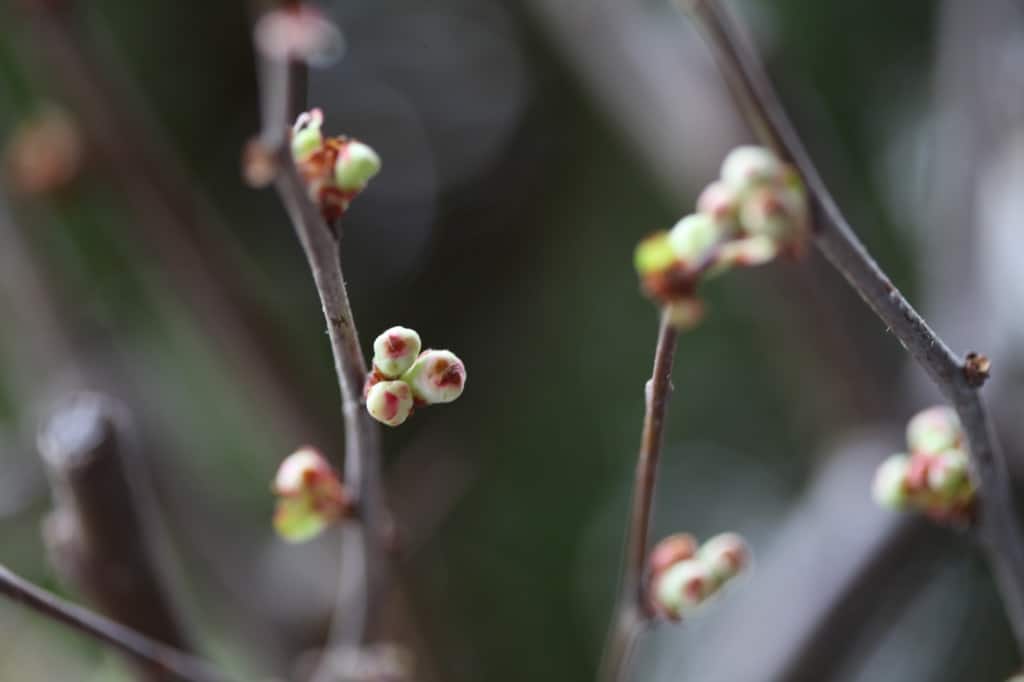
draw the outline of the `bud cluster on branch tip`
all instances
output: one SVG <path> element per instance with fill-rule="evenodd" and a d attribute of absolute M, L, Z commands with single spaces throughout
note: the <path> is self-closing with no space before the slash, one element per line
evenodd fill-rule
<path fill-rule="evenodd" d="M 667 536 L 655 546 L 649 558 L 650 584 L 650 603 L 655 613 L 669 620 L 678 621 L 690 614 L 745 568 L 749 561 L 749 550 L 741 537 L 733 533 L 725 533 L 712 537 L 699 547 L 693 536 L 683 533 Z"/>
<path fill-rule="evenodd" d="M 698 197 L 696 213 L 682 217 L 671 230 L 657 232 L 640 242 L 635 253 L 635 265 L 647 295 L 667 308 L 671 322 L 681 329 L 692 327 L 702 319 L 703 309 L 696 296 L 696 289 L 702 278 L 719 274 L 731 268 L 757 266 L 771 261 L 780 253 L 795 255 L 801 254 L 809 229 L 809 212 L 806 193 L 797 172 L 768 149 L 751 146 L 742 146 L 732 151 L 722 164 L 721 177 L 708 185 Z"/>
<path fill-rule="evenodd" d="M 294 161 L 308 188 L 311 199 L 319 206 L 323 216 L 328 223 L 332 223 L 343 215 L 352 201 L 381 169 L 380 158 L 373 149 L 360 141 L 342 136 L 326 137 L 322 133 L 323 115 L 321 109 L 313 109 L 300 115 L 294 124 L 291 135 L 291 150 Z"/>
<path fill-rule="evenodd" d="M 306 446 L 289 455 L 279 466 L 273 482 L 272 488 L 278 499 L 273 521 L 275 529 L 282 538 L 290 542 L 303 542 L 316 536 L 331 523 L 350 514 L 352 510 L 351 500 L 344 486 L 324 457 L 314 448 Z"/>
<path fill-rule="evenodd" d="M 959 419 L 953 410 L 942 405 L 923 410 L 911 419 L 907 428 L 907 442 L 909 453 L 893 454 L 881 464 L 876 472 L 873 484 L 873 497 L 879 505 L 892 509 L 917 509 L 938 520 L 954 522 L 970 521 L 976 491 L 970 472 L 969 454 Z"/>
<path fill-rule="evenodd" d="M 417 331 L 396 325 L 382 333 L 374 341 L 373 368 L 366 381 L 365 394 L 367 410 L 375 419 L 389 426 L 397 426 L 405 422 L 416 406 L 453 402 L 462 394 L 466 379 L 466 370 L 463 362 L 451 351 L 427 349 L 421 352 L 421 341 Z"/>

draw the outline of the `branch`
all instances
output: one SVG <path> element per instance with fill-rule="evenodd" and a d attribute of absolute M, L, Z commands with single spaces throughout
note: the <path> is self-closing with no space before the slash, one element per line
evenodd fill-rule
<path fill-rule="evenodd" d="M 227 682 L 230 678 L 217 671 L 208 663 L 146 637 L 132 629 L 69 602 L 65 601 L 17 576 L 4 566 L 0 564 L 0 594 L 17 601 L 51 619 L 69 626 L 94 639 L 110 646 L 135 659 L 149 669 L 188 682 Z"/>
<path fill-rule="evenodd" d="M 146 527 L 151 492 L 147 491 L 136 453 L 128 443 L 127 411 L 105 396 L 81 392 L 65 400 L 40 432 L 39 447 L 50 476 L 57 506 L 43 530 L 58 571 L 95 601 L 101 610 L 116 621 L 178 649 L 188 649 L 187 639 L 174 613 L 152 553 L 151 530 Z"/>
<path fill-rule="evenodd" d="M 610 682 L 623 679 L 637 638 L 652 616 L 646 597 L 643 582 L 648 550 L 650 529 L 658 467 L 662 447 L 667 406 L 672 392 L 671 373 L 678 340 L 678 331 L 669 321 L 668 313 L 662 313 L 652 375 L 645 388 L 645 402 L 646 408 L 634 483 L 634 490 L 626 536 L 625 566 L 612 627 L 609 633 L 601 668 L 600 679 Z"/>
<path fill-rule="evenodd" d="M 348 644 L 357 644 L 365 641 L 368 622 L 381 587 L 385 581 L 381 541 L 384 534 L 380 480 L 379 431 L 363 405 L 363 386 L 368 372 L 343 278 L 338 238 L 309 198 L 308 191 L 293 162 L 288 143 L 289 124 L 304 106 L 305 68 L 292 58 L 285 59 L 261 49 L 257 39 L 257 51 L 260 56 L 263 126 L 254 160 L 266 162 L 262 170 L 271 174 L 309 264 L 325 318 L 342 401 L 342 412 L 345 425 L 345 483 L 356 505 L 356 520 L 344 528 L 341 580 L 332 637 Z"/>
<path fill-rule="evenodd" d="M 963 359 L 955 355 L 900 293 L 858 240 L 818 172 L 783 109 L 760 62 L 726 11 L 714 0 L 676 0 L 693 17 L 714 54 L 717 64 L 758 139 L 797 167 L 807 187 L 815 217 L 814 241 L 817 247 L 906 348 L 956 409 L 968 438 L 982 502 L 979 533 L 990 562 L 1018 645 L 1024 651 L 1024 538 L 1014 506 L 1008 467 L 977 391 L 980 384 Z"/>

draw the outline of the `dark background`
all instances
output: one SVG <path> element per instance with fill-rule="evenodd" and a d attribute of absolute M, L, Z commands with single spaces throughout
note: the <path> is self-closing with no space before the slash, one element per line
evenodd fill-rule
<path fill-rule="evenodd" d="M 354 134 L 379 150 L 385 167 L 345 218 L 342 258 L 364 346 L 392 323 L 415 327 L 428 344 L 454 349 L 468 365 L 467 391 L 456 404 L 426 411 L 384 437 L 389 485 L 412 545 L 392 635 L 417 654 L 417 680 L 592 680 L 613 597 L 658 314 L 638 291 L 631 255 L 638 239 L 687 213 L 729 147 L 749 139 L 696 32 L 664 0 L 440 0 L 429 2 L 351 0 L 324 4 L 347 39 L 343 60 L 310 76 L 309 102 L 326 109 L 328 131 Z M 102 388 L 130 405 L 156 488 L 171 584 L 208 655 L 247 680 L 289 675 L 298 652 L 313 645 L 334 595 L 335 535 L 295 548 L 273 538 L 269 484 L 278 461 L 306 441 L 340 457 L 343 433 L 329 351 L 308 269 L 275 193 L 246 188 L 239 175 L 240 149 L 260 125 L 248 9 L 235 2 L 51 3 L 9 0 L 0 5 L 0 141 L 8 151 L 0 202 L 0 562 L 70 597 L 49 567 L 38 528 L 51 503 L 34 445 L 36 427 L 54 399 L 74 387 Z M 805 260 L 730 275 L 705 287 L 709 319 L 680 342 L 655 525 L 657 533 L 741 531 L 754 548 L 755 569 L 685 627 L 662 627 L 641 646 L 638 679 L 738 682 L 784 679 L 914 682 L 1003 680 L 1018 663 L 987 568 L 967 537 L 898 521 L 873 507 L 868 494 L 874 463 L 903 447 L 901 423 L 936 399 L 923 374 L 816 253 Z M 806 140 L 858 233 L 891 277 L 957 351 L 983 350 L 992 358 L 995 377 L 987 391 L 1013 466 L 1019 467 L 1024 282 L 1019 264 L 1024 177 L 1024 12 L 1009 0 L 827 2 L 735 2 Z M 111 654 L 10 604 L 0 604 L 0 680 L 122 680 L 128 673 Z M 60 112 L 78 132 L 82 152 L 59 187 L 34 193 L 19 186 L 11 151 L 45 112 Z M 836 585 L 866 569 L 861 591 L 835 608 Z M 75 4 L 70 30 L 54 30 L 46 5 Z M 863 555 L 887 540 L 904 548 L 867 571 Z M 810 640 L 810 657 L 790 658 Z"/>

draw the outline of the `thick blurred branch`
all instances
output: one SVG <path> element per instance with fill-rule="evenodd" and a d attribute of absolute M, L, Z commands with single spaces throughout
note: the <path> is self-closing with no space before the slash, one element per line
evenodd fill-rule
<path fill-rule="evenodd" d="M 624 679 L 636 640 L 651 617 L 650 607 L 647 603 L 643 581 L 647 557 L 658 467 L 664 436 L 665 415 L 672 391 L 671 374 L 678 341 L 678 331 L 670 322 L 668 313 L 663 313 L 655 352 L 652 376 L 645 388 L 645 415 L 634 483 L 634 490 L 626 537 L 625 566 L 617 604 L 604 654 L 600 679 L 611 682 Z"/>
<path fill-rule="evenodd" d="M 890 281 L 856 237 L 827 188 L 786 115 L 760 63 L 725 10 L 715 0 L 680 0 L 681 5 L 690 12 L 703 32 L 728 83 L 759 140 L 797 166 L 807 186 L 816 217 L 814 241 L 824 255 L 890 329 L 949 400 L 959 414 L 969 442 L 983 506 L 979 530 L 1019 646 L 1024 650 L 1024 538 L 1014 506 L 1008 468 L 978 393 L 978 385 L 971 376 L 965 361 L 953 354 Z"/>
<path fill-rule="evenodd" d="M 65 624 L 131 657 L 147 668 L 168 678 L 193 682 L 226 682 L 230 679 L 205 662 L 175 649 L 150 639 L 131 629 L 81 607 L 61 599 L 12 573 L 4 566 L 0 565 L 0 594 L 20 603 L 51 619 Z"/>
<path fill-rule="evenodd" d="M 45 425 L 39 435 L 39 448 L 50 475 L 57 507 L 45 524 L 45 537 L 58 571 L 99 606 L 100 610 L 123 625 L 178 649 L 189 649 L 187 639 L 162 585 L 159 567 L 153 556 L 154 530 L 146 520 L 151 514 L 152 496 L 128 437 L 127 411 L 110 399 L 97 394 L 78 393 L 65 400 Z"/>

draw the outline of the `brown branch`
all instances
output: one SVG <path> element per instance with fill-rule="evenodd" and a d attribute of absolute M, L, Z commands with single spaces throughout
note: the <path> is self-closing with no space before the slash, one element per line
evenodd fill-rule
<path fill-rule="evenodd" d="M 88 636 L 120 651 L 149 669 L 170 678 L 192 682 L 226 682 L 231 679 L 215 669 L 208 663 L 145 636 L 132 629 L 79 606 L 61 599 L 16 575 L 0 564 L 0 594 L 20 603 L 51 619 L 69 626 Z"/>
<path fill-rule="evenodd" d="M 385 578 L 386 563 L 382 559 L 383 516 L 380 477 L 380 452 L 378 427 L 366 411 L 363 401 L 363 387 L 368 370 L 362 352 L 342 273 L 338 238 L 309 197 L 308 191 L 293 162 L 288 144 L 288 125 L 304 106 L 305 66 L 261 52 L 261 86 L 263 113 L 263 128 L 258 143 L 260 156 L 270 161 L 267 170 L 274 175 L 275 186 L 287 211 L 310 267 L 326 321 L 342 402 L 342 412 L 345 425 L 345 482 L 356 504 L 356 520 L 345 525 L 343 539 L 341 581 L 332 635 L 333 642 L 354 645 L 365 641 L 369 621 Z"/>
<path fill-rule="evenodd" d="M 624 679 L 637 638 L 652 617 L 644 586 L 644 575 L 649 547 L 649 538 L 658 468 L 664 436 L 665 417 L 672 390 L 671 375 L 678 339 L 678 330 L 670 323 L 668 312 L 663 312 L 656 346 L 652 376 L 645 388 L 645 415 L 635 475 L 633 495 L 625 546 L 625 565 L 612 626 L 609 633 L 601 668 L 600 679 L 611 682 Z"/>
<path fill-rule="evenodd" d="M 696 22 L 712 51 L 724 77 L 759 140 L 796 165 L 807 186 L 815 217 L 814 241 L 817 247 L 899 340 L 957 410 L 968 439 L 982 503 L 979 531 L 1019 647 L 1024 651 L 1024 536 L 1015 510 L 1008 467 L 975 386 L 970 383 L 963 360 L 954 354 L 913 308 L 875 262 L 853 232 L 825 184 L 787 116 L 759 60 L 725 10 L 714 0 L 677 0 Z"/>
<path fill-rule="evenodd" d="M 163 585 L 153 553 L 152 530 L 146 523 L 152 495 L 128 436 L 127 411 L 107 397 L 91 393 L 77 393 L 65 400 L 44 426 L 39 437 L 39 450 L 48 469 L 57 505 L 43 529 L 55 566 L 67 581 L 79 587 L 107 615 L 123 625 L 178 649 L 190 649 Z"/>

